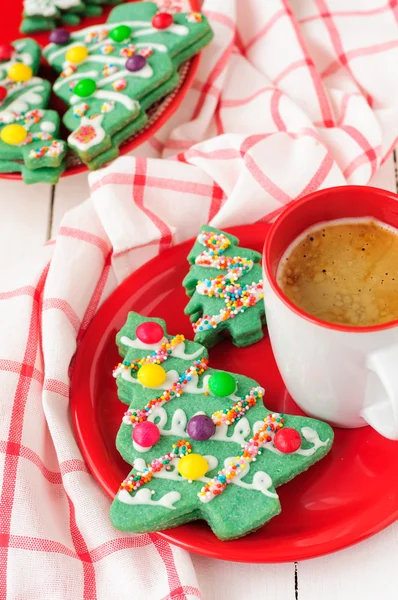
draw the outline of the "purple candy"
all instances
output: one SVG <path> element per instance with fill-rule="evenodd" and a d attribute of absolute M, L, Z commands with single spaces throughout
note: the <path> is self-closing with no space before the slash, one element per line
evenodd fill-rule
<path fill-rule="evenodd" d="M 210 417 L 206 415 L 196 415 L 189 420 L 187 428 L 187 432 L 192 439 L 199 441 L 204 441 L 210 438 L 214 434 L 215 430 L 215 425 Z"/>
<path fill-rule="evenodd" d="M 141 70 L 146 64 L 146 58 L 138 54 L 134 54 L 134 55 L 128 58 L 125 65 L 126 69 L 133 72 L 136 71 Z"/>
<path fill-rule="evenodd" d="M 65 29 L 59 28 L 52 31 L 49 37 L 50 42 L 54 43 L 58 45 L 62 45 L 68 43 L 70 38 L 70 33 Z"/>

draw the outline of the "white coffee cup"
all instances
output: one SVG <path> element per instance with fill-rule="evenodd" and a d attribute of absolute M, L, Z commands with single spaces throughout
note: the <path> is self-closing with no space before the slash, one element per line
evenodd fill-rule
<path fill-rule="evenodd" d="M 313 193 L 290 205 L 273 224 L 265 242 L 263 262 L 264 278 L 264 297 L 269 335 L 277 364 L 288 391 L 299 406 L 309 415 L 325 420 L 334 425 L 349 428 L 361 427 L 369 424 L 382 435 L 390 439 L 398 440 L 398 321 L 370 327 L 357 327 L 338 325 L 322 321 L 305 313 L 288 299 L 277 284 L 276 275 L 280 259 L 287 248 L 304 230 L 318 223 L 342 218 L 373 217 L 398 229 L 398 196 L 384 190 L 361 186 L 347 186 L 328 189 Z"/>

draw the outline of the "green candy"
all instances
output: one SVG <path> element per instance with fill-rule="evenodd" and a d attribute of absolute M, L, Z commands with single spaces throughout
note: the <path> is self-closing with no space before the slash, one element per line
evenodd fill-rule
<path fill-rule="evenodd" d="M 214 395 L 222 397 L 228 396 L 234 393 L 236 389 L 236 382 L 233 376 L 228 373 L 220 371 L 213 374 L 210 378 L 208 384 L 210 390 Z"/>
<path fill-rule="evenodd" d="M 93 79 L 87 78 L 83 79 L 81 79 L 76 85 L 74 88 L 74 93 L 80 97 L 87 97 L 93 94 L 96 89 L 96 83 Z"/>
<path fill-rule="evenodd" d="M 120 25 L 111 30 L 109 34 L 109 37 L 116 42 L 122 42 L 129 38 L 131 36 L 131 32 L 132 32 L 131 28 L 126 25 Z"/>

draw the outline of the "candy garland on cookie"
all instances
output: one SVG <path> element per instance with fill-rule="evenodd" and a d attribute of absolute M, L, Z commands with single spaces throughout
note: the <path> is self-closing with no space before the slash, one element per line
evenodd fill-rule
<path fill-rule="evenodd" d="M 272 442 L 273 437 L 272 434 L 274 434 L 283 427 L 284 421 L 283 415 L 277 413 L 267 415 L 264 419 L 264 424 L 248 442 L 243 445 L 241 454 L 226 467 L 220 470 L 214 478 L 204 486 L 198 494 L 200 500 L 205 503 L 210 501 L 216 496 L 220 495 L 233 480 L 236 477 L 247 468 L 247 464 L 256 460 L 256 456 L 261 454 L 261 450 L 267 443 Z"/>
<path fill-rule="evenodd" d="M 212 420 L 217 427 L 224 424 L 230 425 L 242 418 L 251 407 L 255 406 L 258 399 L 262 399 L 264 394 L 264 389 L 259 386 L 250 390 L 250 392 L 244 398 L 240 399 L 230 408 L 225 408 L 213 413 Z"/>
<path fill-rule="evenodd" d="M 166 372 L 162 365 L 170 358 L 186 360 L 194 355 L 186 353 L 184 336 L 180 335 L 169 338 L 158 322 L 142 321 L 137 324 L 137 317 L 131 314 L 132 324 L 118 335 L 118 344 L 125 359 L 115 370 L 116 375 L 129 371 L 144 388 L 159 388 L 164 384 L 169 374 L 182 373 L 173 385 L 149 401 L 142 409 L 129 407 L 122 422 L 132 426 L 133 453 L 123 454 L 123 447 L 131 448 L 126 429 L 120 429 L 118 447 L 122 454 L 133 466 L 131 473 L 121 484 L 116 499 L 123 505 L 156 505 L 171 510 L 177 510 L 183 493 L 186 502 L 188 491 L 177 486 L 181 484 L 195 484 L 191 510 L 196 510 L 222 494 L 232 482 L 234 489 L 255 491 L 271 499 L 277 499 L 272 480 L 266 470 L 267 460 L 264 455 L 258 469 L 252 465 L 266 450 L 281 457 L 292 454 L 310 456 L 330 441 L 321 442 L 317 431 L 303 426 L 301 432 L 285 425 L 285 416 L 279 413 L 265 413 L 259 405 L 264 395 L 264 388 L 255 385 L 242 397 L 235 395 L 241 380 L 226 372 L 214 370 L 204 376 L 201 381 L 202 388 L 198 388 L 199 376 L 209 370 L 207 357 L 197 358 L 191 366 Z M 188 421 L 180 402 L 167 411 L 161 407 L 188 392 L 202 395 L 203 406 L 206 411 L 206 396 L 214 411 L 216 398 L 231 399 L 231 406 L 215 411 L 209 416 L 200 412 L 193 415 Z M 163 449 L 168 435 L 178 442 L 171 445 L 171 449 L 157 458 L 151 458 L 149 462 L 137 457 L 136 452 L 149 452 L 160 440 Z M 225 448 L 217 454 L 215 442 L 239 444 L 241 452 L 226 454 Z M 166 494 L 162 495 L 161 479 L 175 483 L 177 489 L 166 487 Z M 134 359 L 130 348 L 146 351 L 144 356 Z M 247 419 L 246 414 L 257 405 L 257 418 Z M 156 478 L 155 490 L 145 487 Z M 166 430 L 165 425 L 172 414 L 172 423 Z M 312 446 L 301 447 L 303 439 Z M 212 447 L 201 444 L 210 440 Z M 205 350 L 196 343 L 200 353 Z M 133 325 L 135 336 L 130 337 Z M 199 400 L 195 399 L 196 405 L 200 408 Z"/>
<path fill-rule="evenodd" d="M 162 328 L 155 323 L 148 322 L 140 325 L 136 330 L 137 340 L 149 343 L 160 343 L 159 347 L 147 356 L 131 361 L 125 360 L 117 365 L 113 372 L 114 377 L 126 370 L 132 373 L 137 372 L 138 381 L 147 387 L 157 387 L 163 384 L 166 378 L 166 373 L 160 365 L 173 355 L 175 349 L 185 343 L 185 337 L 179 334 L 166 341 L 161 341 L 164 333 Z M 214 426 L 229 425 L 239 421 L 251 407 L 255 405 L 258 399 L 263 399 L 264 389 L 259 386 L 254 388 L 243 398 L 235 396 L 236 383 L 232 375 L 224 372 L 216 372 L 208 380 L 208 391 L 204 391 L 204 395 L 208 395 L 210 392 L 221 397 L 230 397 L 237 400 L 230 408 L 225 408 L 215 412 L 211 418 L 201 415 L 195 418 L 195 424 L 204 421 L 204 417 L 212 423 L 206 426 L 209 432 L 209 437 L 214 433 Z M 147 420 L 153 407 L 159 407 L 184 393 L 184 386 L 189 385 L 193 377 L 200 375 L 208 368 L 208 362 L 206 358 L 198 360 L 181 375 L 171 388 L 167 390 L 158 397 L 150 401 L 141 411 L 129 410 L 124 415 L 123 422 L 127 424 L 136 424 Z M 132 340 L 123 336 L 122 340 L 128 345 L 132 345 Z M 201 440 L 209 438 L 199 437 Z M 141 442 L 134 440 L 142 446 Z"/>
<path fill-rule="evenodd" d="M 161 406 L 170 401 L 183 395 L 185 386 L 189 385 L 192 377 L 196 377 L 204 373 L 208 368 L 208 360 L 203 357 L 198 360 L 182 374 L 176 382 L 174 382 L 171 388 L 166 390 L 159 396 L 149 401 L 143 409 L 136 409 L 128 410 L 123 418 L 123 422 L 134 425 L 147 420 L 151 413 L 152 408 L 156 406 Z M 138 373 L 138 380 L 146 387 L 157 387 L 163 383 L 166 377 L 166 374 L 163 368 L 155 364 L 148 364 L 142 366 Z"/>
<path fill-rule="evenodd" d="M 197 241 L 208 249 L 198 254 L 194 264 L 203 267 L 215 268 L 226 272 L 225 275 L 220 275 L 214 278 L 205 279 L 197 282 L 196 291 L 201 295 L 223 299 L 225 303 L 225 308 L 221 309 L 218 315 L 205 315 L 192 324 L 195 333 L 217 327 L 220 322 L 233 318 L 253 306 L 263 298 L 263 289 L 262 280 L 242 285 L 238 283 L 238 279 L 251 270 L 253 266 L 252 260 L 237 256 L 231 257 L 222 255 L 231 243 L 225 235 L 206 231 L 199 234 Z"/>
<path fill-rule="evenodd" d="M 29 158 L 39 159 L 45 157 L 56 157 L 60 155 L 65 149 L 65 143 L 61 141 L 53 140 L 50 145 L 43 146 L 37 149 L 31 149 L 29 153 Z"/>
<path fill-rule="evenodd" d="M 184 440 L 180 440 L 177 444 L 172 444 L 172 450 L 165 455 L 153 460 L 141 471 L 139 471 L 135 474 L 131 474 L 120 484 L 120 490 L 126 489 L 130 493 L 139 489 L 143 485 L 151 481 L 155 473 L 159 472 L 163 469 L 170 470 L 170 462 L 175 458 L 183 457 L 192 452 L 192 447 L 190 443 Z"/>
<path fill-rule="evenodd" d="M 144 358 L 138 359 L 130 363 L 128 361 L 124 361 L 118 364 L 114 371 L 114 374 L 119 372 L 121 368 L 129 369 L 132 371 L 138 371 L 141 366 L 145 364 L 160 364 L 168 359 L 172 353 L 173 349 L 184 342 L 186 338 L 182 335 L 177 335 L 169 341 L 162 342 L 159 348 Z M 162 338 L 163 336 L 163 330 L 162 332 Z"/>

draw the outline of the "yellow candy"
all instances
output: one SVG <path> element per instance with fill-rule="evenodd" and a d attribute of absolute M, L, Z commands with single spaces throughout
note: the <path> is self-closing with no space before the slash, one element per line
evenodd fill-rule
<path fill-rule="evenodd" d="M 79 63 L 83 61 L 87 58 L 88 54 L 88 49 L 84 46 L 77 46 L 70 48 L 66 53 L 65 57 L 68 62 L 75 63 Z"/>
<path fill-rule="evenodd" d="M 139 370 L 137 374 L 138 379 L 143 386 L 150 388 L 154 388 L 159 386 L 165 382 L 166 376 L 166 372 L 163 367 L 157 364 L 144 364 Z"/>
<path fill-rule="evenodd" d="M 29 80 L 33 75 L 32 68 L 27 65 L 20 63 L 16 63 L 10 67 L 7 73 L 8 77 L 12 80 L 16 82 L 21 82 Z"/>
<path fill-rule="evenodd" d="M 27 135 L 27 131 L 22 125 L 16 124 L 9 124 L 4 127 L 1 132 L 0 135 L 1 140 L 7 144 L 14 145 L 18 145 L 22 143 L 25 139 Z"/>
<path fill-rule="evenodd" d="M 208 470 L 209 466 L 205 458 L 198 454 L 188 454 L 179 460 L 178 465 L 178 470 L 181 475 L 186 479 L 191 480 L 195 480 L 200 478 L 204 476 Z"/>

